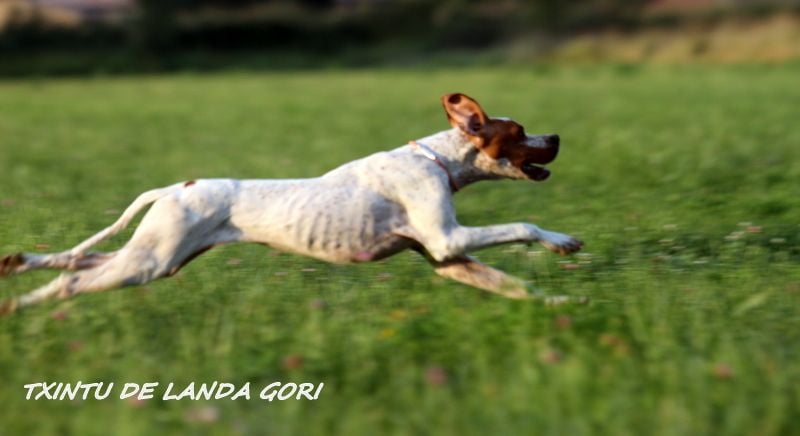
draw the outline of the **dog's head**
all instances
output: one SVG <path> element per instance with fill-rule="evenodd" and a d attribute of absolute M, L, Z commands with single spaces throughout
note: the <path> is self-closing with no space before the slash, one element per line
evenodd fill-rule
<path fill-rule="evenodd" d="M 541 166 L 550 163 L 556 158 L 559 148 L 559 136 L 554 134 L 546 135 L 529 135 L 525 133 L 523 126 L 507 118 L 489 118 L 475 100 L 463 94 L 457 93 L 441 96 L 445 111 L 452 126 L 459 129 L 484 156 L 490 158 L 489 163 L 494 167 L 485 169 L 507 177 L 543 181 L 550 176 L 550 171 Z"/>

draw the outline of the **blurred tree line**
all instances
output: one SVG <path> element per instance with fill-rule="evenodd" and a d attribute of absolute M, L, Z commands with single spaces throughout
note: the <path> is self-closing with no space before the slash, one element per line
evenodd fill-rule
<path fill-rule="evenodd" d="M 634 26 L 645 0 L 503 0 L 499 1 L 481 0 L 296 0 L 292 2 L 284 0 L 139 0 L 140 12 L 136 26 L 136 42 L 152 50 L 164 50 L 188 46 L 195 47 L 236 49 L 289 44 L 295 48 L 331 50 L 340 45 L 371 44 L 388 41 L 418 43 L 426 41 L 431 47 L 474 46 L 487 45 L 505 37 L 525 32 L 538 33 L 553 33 L 609 25 Z M 213 19 L 193 23 L 192 16 L 203 10 L 221 11 L 226 10 L 252 11 L 249 19 L 239 16 L 237 20 Z M 269 9 L 271 3 L 278 7 Z"/>
<path fill-rule="evenodd" d="M 330 50 L 342 45 L 371 44 L 389 41 L 417 43 L 437 47 L 486 45 L 508 36 L 524 32 L 549 33 L 607 24 L 632 25 L 646 0 L 574 0 L 569 2 L 552 0 L 306 0 L 137 0 L 136 11 L 123 26 L 95 23 L 76 29 L 55 29 L 35 22 L 7 29 L 0 38 L 0 49 L 16 49 L 27 50 L 72 44 L 92 46 L 114 45 L 147 50 L 154 53 L 184 49 L 239 49 L 268 48 L 279 46 L 311 50 Z"/>
<path fill-rule="evenodd" d="M 24 70 L 25 56 L 38 53 L 61 53 L 64 61 L 81 70 L 81 59 L 95 61 L 100 56 L 119 63 L 122 69 L 144 58 L 155 69 L 181 58 L 179 53 L 260 53 L 281 51 L 314 58 L 320 56 L 332 57 L 342 52 L 366 49 L 388 53 L 392 50 L 421 53 L 464 48 L 482 48 L 519 37 L 536 36 L 550 38 L 602 27 L 631 29 L 641 24 L 644 9 L 655 0 L 295 0 L 136 0 L 131 15 L 121 23 L 92 22 L 75 28 L 58 28 L 35 22 L 8 26 L 0 34 L 0 54 L 7 62 L 0 61 L 0 75 L 13 59 Z M 799 0 L 725 0 L 746 5 L 797 4 Z M 91 53 L 82 58 L 79 53 Z"/>

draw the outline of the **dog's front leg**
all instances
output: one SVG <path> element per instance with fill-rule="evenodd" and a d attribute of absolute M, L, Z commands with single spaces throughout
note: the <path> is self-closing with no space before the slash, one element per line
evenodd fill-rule
<path fill-rule="evenodd" d="M 455 258 L 471 251 L 498 245 L 517 242 L 539 242 L 547 248 L 562 255 L 573 253 L 581 249 L 584 244 L 579 240 L 567 235 L 542 229 L 531 223 L 516 223 L 474 227 L 462 226 L 457 222 L 451 196 L 444 190 L 425 196 L 404 198 L 402 203 L 409 217 L 406 224 L 396 229 L 394 233 L 414 240 L 420 243 L 433 259 L 440 262 Z"/>
<path fill-rule="evenodd" d="M 471 251 L 498 245 L 517 242 L 539 242 L 550 250 L 563 255 L 569 254 L 580 250 L 583 244 L 580 240 L 560 233 L 543 230 L 532 224 L 522 223 L 516 223 L 479 227 L 471 227 L 455 225 L 448 228 L 423 231 L 415 229 L 410 232 L 410 236 L 419 241 L 436 261 L 444 261 L 452 259 Z"/>
<path fill-rule="evenodd" d="M 436 273 L 441 276 L 493 293 L 514 299 L 525 299 L 530 297 L 527 291 L 525 282 L 521 279 L 510 275 L 494 268 L 488 266 L 469 256 L 459 256 L 449 260 L 438 262 L 428 257 Z"/>
<path fill-rule="evenodd" d="M 422 253 L 433 266 L 436 273 L 441 276 L 511 299 L 526 300 L 539 300 L 548 305 L 558 305 L 568 303 L 585 304 L 589 300 L 584 297 L 574 297 L 563 295 L 547 295 L 535 290 L 529 291 L 529 287 L 525 281 L 521 279 L 494 268 L 488 266 L 469 256 L 459 256 L 443 262 L 437 262 L 426 253 Z"/>

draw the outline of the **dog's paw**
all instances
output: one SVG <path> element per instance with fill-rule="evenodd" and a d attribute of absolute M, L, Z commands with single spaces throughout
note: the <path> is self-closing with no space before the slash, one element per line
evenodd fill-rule
<path fill-rule="evenodd" d="M 548 296 L 541 298 L 545 305 L 550 306 L 557 306 L 569 304 L 585 305 L 590 302 L 589 298 L 584 296 L 576 296 L 556 295 Z"/>
<path fill-rule="evenodd" d="M 567 235 L 553 232 L 547 232 L 544 238 L 540 241 L 542 245 L 551 251 L 562 255 L 566 255 L 577 252 L 583 247 L 584 243 L 580 240 Z"/>
<path fill-rule="evenodd" d="M 16 254 L 10 255 L 3 257 L 0 261 L 0 277 L 10 275 L 16 272 L 19 267 L 23 265 L 26 262 L 22 253 L 18 253 Z"/>
<path fill-rule="evenodd" d="M 583 296 L 555 295 L 549 295 L 545 292 L 529 283 L 527 287 L 527 291 L 526 299 L 538 301 L 547 306 L 557 306 L 570 304 L 579 305 L 587 305 L 590 301 L 589 297 Z"/>

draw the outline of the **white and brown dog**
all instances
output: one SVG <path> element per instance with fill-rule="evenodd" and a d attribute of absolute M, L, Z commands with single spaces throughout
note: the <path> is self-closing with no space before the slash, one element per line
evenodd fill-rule
<path fill-rule="evenodd" d="M 216 179 L 190 181 L 142 193 L 113 225 L 68 251 L 54 254 L 19 253 L 0 260 L 0 277 L 42 267 L 77 271 L 63 274 L 45 286 L 3 303 L 0 312 L 11 312 L 52 297 L 66 298 L 79 293 L 96 292 L 124 286 L 139 285 L 173 274 L 198 255 L 215 246 L 233 242 L 254 242 L 336 263 L 364 262 L 381 259 L 409 248 L 424 254 L 439 275 L 511 298 L 541 298 L 553 302 L 567 301 L 567 297 L 548 297 L 528 293 L 524 281 L 487 266 L 466 255 L 469 251 L 512 242 L 538 242 L 553 251 L 564 255 L 581 249 L 582 241 L 526 223 L 468 227 L 458 224 L 451 197 L 459 188 L 481 180 L 504 178 L 543 181 L 551 174 L 541 166 L 555 160 L 559 147 L 558 135 L 527 135 L 521 125 L 508 119 L 488 117 L 476 101 L 462 93 L 442 96 L 443 106 L 453 129 L 434 134 L 387 152 L 380 152 L 341 166 L 318 178 L 292 180 L 250 180 Z M 130 239 L 121 249 L 109 253 L 87 252 L 91 247 L 123 229 L 143 207 L 153 204 Z"/>

